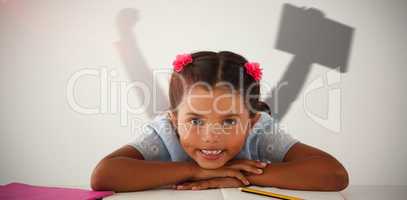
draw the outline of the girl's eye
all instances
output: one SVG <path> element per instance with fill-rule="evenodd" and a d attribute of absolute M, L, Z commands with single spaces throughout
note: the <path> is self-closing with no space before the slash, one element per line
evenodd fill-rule
<path fill-rule="evenodd" d="M 191 123 L 194 125 L 199 126 L 203 124 L 203 120 L 202 120 L 198 118 L 193 118 L 192 120 L 191 118 Z"/>
<path fill-rule="evenodd" d="M 236 124 L 238 122 L 234 119 L 228 119 L 224 120 L 224 121 L 223 125 L 226 126 L 231 126 Z"/>

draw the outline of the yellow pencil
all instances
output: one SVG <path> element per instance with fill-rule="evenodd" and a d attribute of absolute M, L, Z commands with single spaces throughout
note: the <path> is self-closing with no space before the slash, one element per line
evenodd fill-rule
<path fill-rule="evenodd" d="M 280 194 L 273 193 L 268 191 L 261 190 L 250 188 L 244 187 L 239 189 L 243 192 L 246 192 L 256 194 L 272 197 L 281 199 L 286 200 L 304 200 L 302 199 L 297 197 L 284 195 Z"/>

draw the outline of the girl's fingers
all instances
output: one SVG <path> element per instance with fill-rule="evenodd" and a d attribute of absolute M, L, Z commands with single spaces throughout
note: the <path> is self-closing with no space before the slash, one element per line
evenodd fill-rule
<path fill-rule="evenodd" d="M 178 185 L 176 189 L 179 190 L 191 190 L 193 186 L 194 185 L 187 184 L 189 185 Z"/>
<path fill-rule="evenodd" d="M 187 182 L 176 186 L 177 191 L 178 190 L 201 190 L 215 188 L 223 188 L 236 187 L 240 187 L 243 185 L 241 181 L 235 177 L 227 177 L 225 178 L 216 178 L 207 180 L 192 182 Z"/>
<path fill-rule="evenodd" d="M 259 161 L 260 160 L 245 160 L 242 162 L 248 165 L 254 166 L 259 168 L 263 168 L 267 166 L 267 163 Z"/>
<path fill-rule="evenodd" d="M 243 164 L 254 166 L 259 168 L 263 168 L 267 166 L 267 163 L 257 160 L 235 160 L 230 163 L 230 165 Z"/>
<path fill-rule="evenodd" d="M 208 181 L 196 181 L 198 182 L 185 183 L 181 185 L 179 185 L 175 188 L 178 190 L 198 190 L 207 189 L 211 186 L 210 185 Z"/>
<path fill-rule="evenodd" d="M 261 168 L 265 168 L 267 165 L 267 163 L 265 162 L 257 161 L 253 161 L 256 163 L 254 165 Z"/>
<path fill-rule="evenodd" d="M 233 170 L 229 170 L 226 172 L 226 176 L 231 177 L 237 178 L 239 180 L 245 185 L 249 185 L 250 183 L 247 179 L 240 171 L 236 170 L 235 170 L 231 169 Z"/>
<path fill-rule="evenodd" d="M 184 190 L 191 189 L 194 184 L 196 184 L 196 182 L 184 182 L 184 183 L 177 185 L 176 184 L 176 189 L 179 190 Z"/>
<path fill-rule="evenodd" d="M 203 182 L 199 182 L 198 184 L 193 185 L 191 189 L 194 190 L 199 190 L 208 189 L 209 186 L 208 181 L 201 181 Z"/>
<path fill-rule="evenodd" d="M 263 170 L 254 166 L 245 164 L 236 164 L 229 167 L 234 169 L 241 170 L 251 173 L 256 174 L 262 174 L 263 172 Z"/>

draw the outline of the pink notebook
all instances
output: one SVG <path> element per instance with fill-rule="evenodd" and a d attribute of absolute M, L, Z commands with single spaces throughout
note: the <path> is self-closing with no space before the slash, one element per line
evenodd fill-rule
<path fill-rule="evenodd" d="M 92 200 L 99 199 L 115 194 L 111 191 L 94 191 L 90 190 L 69 188 L 55 187 L 51 187 L 35 186 L 26 184 L 18 183 L 12 183 L 0 186 L 0 200 L 18 200 L 22 199 L 39 200 L 53 200 L 57 199 L 70 200 Z"/>

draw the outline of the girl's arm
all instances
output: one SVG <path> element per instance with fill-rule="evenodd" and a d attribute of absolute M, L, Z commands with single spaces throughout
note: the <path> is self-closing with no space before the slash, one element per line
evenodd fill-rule
<path fill-rule="evenodd" d="M 91 176 L 91 186 L 93 190 L 111 190 L 117 192 L 127 192 L 141 190 L 174 183 L 192 178 L 192 168 L 190 163 L 184 162 L 168 162 L 146 161 L 138 150 L 130 146 L 126 145 L 110 154 L 101 160 L 95 168 Z"/>
<path fill-rule="evenodd" d="M 249 183 L 240 170 L 243 170 L 248 172 L 257 170 L 252 164 L 240 165 L 213 170 L 208 170 L 200 168 L 195 162 L 173 162 L 151 161 L 144 160 L 142 154 L 136 149 L 128 145 L 126 145 L 110 154 L 101 160 L 95 168 L 91 176 L 91 186 L 93 190 L 111 190 L 117 192 L 126 192 L 142 190 L 168 185 L 176 184 L 188 180 L 193 180 L 193 181 L 213 178 L 218 177 L 232 177 L 243 182 Z"/>
<path fill-rule="evenodd" d="M 302 190 L 335 191 L 343 190 L 348 184 L 348 174 L 342 165 L 334 158 L 328 154 L 320 150 L 301 143 L 298 143 L 292 146 L 281 163 L 270 164 L 264 168 L 264 173 L 260 175 L 248 175 L 247 177 L 251 184 L 256 185 L 291 189 Z M 241 182 L 234 178 L 212 178 L 214 179 L 183 183 L 177 186 L 177 189 L 187 190 L 194 189 L 225 188 L 223 187 L 239 187 L 243 186 Z"/>
<path fill-rule="evenodd" d="M 291 189 L 306 190 L 337 191 L 342 190 L 348 186 L 348 174 L 346 170 L 334 157 L 323 151 L 299 142 L 292 146 L 281 163 L 270 164 L 264 169 L 264 173 L 260 175 L 252 175 L 247 177 L 251 184 L 263 186 L 268 186 Z"/>

